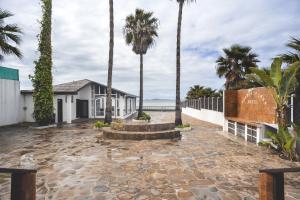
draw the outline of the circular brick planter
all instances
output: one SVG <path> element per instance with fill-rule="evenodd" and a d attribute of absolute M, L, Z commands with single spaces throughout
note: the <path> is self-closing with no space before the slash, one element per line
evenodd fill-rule
<path fill-rule="evenodd" d="M 148 123 L 144 124 L 126 123 L 124 124 L 121 125 L 123 126 L 116 126 L 112 128 L 115 130 L 123 131 L 134 132 L 152 132 L 157 131 L 174 130 L 175 128 L 175 127 L 174 123 L 162 123 L 154 124 Z"/>
<path fill-rule="evenodd" d="M 176 130 L 159 131 L 153 132 L 131 132 L 123 131 L 113 130 L 110 128 L 104 128 L 103 131 L 103 137 L 106 139 L 128 140 L 148 140 L 165 139 L 169 139 L 180 138 L 181 136 L 180 132 Z"/>
<path fill-rule="evenodd" d="M 169 139 L 180 138 L 181 136 L 180 131 L 176 130 L 175 129 L 175 125 L 171 123 L 155 124 L 134 124 L 130 123 L 128 124 L 123 124 L 122 126 L 114 128 L 115 129 L 108 127 L 103 128 L 103 137 L 107 139 L 133 140 L 146 140 L 165 139 Z"/>

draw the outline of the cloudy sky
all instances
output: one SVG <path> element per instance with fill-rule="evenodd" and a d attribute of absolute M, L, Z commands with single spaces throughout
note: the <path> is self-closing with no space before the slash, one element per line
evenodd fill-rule
<path fill-rule="evenodd" d="M 190 86 L 198 84 L 218 89 L 223 87 L 224 80 L 218 78 L 215 73 L 215 59 L 222 54 L 222 49 L 236 43 L 251 46 L 259 56 L 261 66 L 268 66 L 275 55 L 287 51 L 285 44 L 291 36 L 300 36 L 300 0 L 253 0 L 249 1 L 241 0 L 198 0 L 198 2 L 184 6 L 182 33 L 182 81 L 181 90 L 184 97 Z M 88 79 L 103 83 L 106 83 L 108 56 L 109 21 L 108 0 L 53 0 L 53 75 L 55 84 L 82 79 Z M 154 11 L 154 16 L 160 19 L 159 37 L 156 41 L 156 45 L 148 52 L 144 59 L 144 91 L 145 98 L 164 98 L 173 99 L 175 95 L 175 67 L 176 33 L 178 6 L 175 0 L 114 0 L 115 12 L 115 37 L 113 87 L 133 93 L 138 95 L 139 83 L 139 57 L 132 52 L 130 47 L 126 45 L 121 31 L 124 25 L 126 16 L 134 12 L 135 8 L 142 8 L 148 11 Z M 0 0 L 0 7 L 16 15 L 5 22 L 10 23 L 17 23 L 23 30 L 23 42 L 21 46 L 24 57 L 21 61 L 12 56 L 7 57 L 1 65 L 19 69 L 22 89 L 31 89 L 31 83 L 28 79 L 28 75 L 33 73 L 34 67 L 33 62 L 37 57 L 37 35 L 39 31 L 39 22 L 41 12 L 39 0 Z"/>

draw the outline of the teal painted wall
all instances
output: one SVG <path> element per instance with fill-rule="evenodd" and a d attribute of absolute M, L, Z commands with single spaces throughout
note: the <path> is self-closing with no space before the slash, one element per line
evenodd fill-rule
<path fill-rule="evenodd" d="M 0 66 L 0 79 L 13 80 L 17 80 L 18 82 L 19 78 L 19 71 L 16 69 L 9 68 Z"/>

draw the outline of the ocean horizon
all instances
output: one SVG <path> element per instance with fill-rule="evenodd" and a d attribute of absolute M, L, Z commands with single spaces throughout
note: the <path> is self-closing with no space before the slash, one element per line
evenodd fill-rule
<path fill-rule="evenodd" d="M 174 100 L 168 99 L 145 99 L 143 102 L 143 106 L 175 106 L 175 98 Z M 139 105 L 139 101 L 137 99 L 137 105 Z"/>

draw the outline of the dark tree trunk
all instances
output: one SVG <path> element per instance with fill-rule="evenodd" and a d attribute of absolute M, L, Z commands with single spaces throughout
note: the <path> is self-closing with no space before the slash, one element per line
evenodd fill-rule
<path fill-rule="evenodd" d="M 139 101 L 139 105 L 138 118 L 142 116 L 143 112 L 143 55 L 141 52 L 140 57 L 140 90 Z"/>
<path fill-rule="evenodd" d="M 113 0 L 109 0 L 109 5 L 110 23 L 110 32 L 109 51 L 109 56 L 108 69 L 107 88 L 106 108 L 105 113 L 105 122 L 107 123 L 111 123 L 112 121 L 112 80 L 113 62 L 113 57 L 114 39 L 114 24 L 113 5 Z"/>
<path fill-rule="evenodd" d="M 177 35 L 177 39 L 176 58 L 176 102 L 175 119 L 175 125 L 182 125 L 181 109 L 180 94 L 180 47 L 181 31 L 182 15 L 183 5 L 183 1 L 179 2 L 179 9 L 178 18 Z"/>

